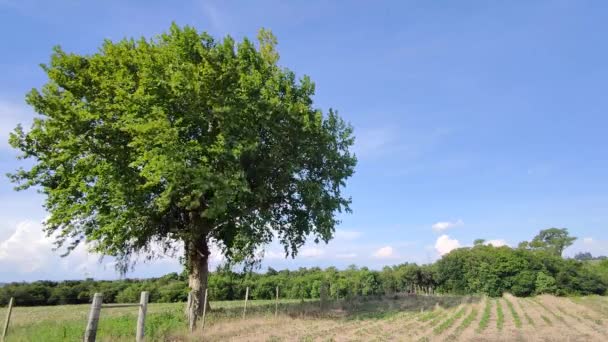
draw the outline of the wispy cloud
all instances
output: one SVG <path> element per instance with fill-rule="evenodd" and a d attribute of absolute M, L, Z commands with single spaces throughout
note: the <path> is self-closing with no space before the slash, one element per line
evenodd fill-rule
<path fill-rule="evenodd" d="M 212 1 L 200 1 L 199 3 L 202 9 L 204 15 L 208 22 L 209 27 L 218 34 L 225 35 L 229 34 L 234 31 L 233 22 L 227 14 L 228 13 L 223 12 L 218 8 L 217 4 Z"/>
<path fill-rule="evenodd" d="M 306 258 L 318 258 L 324 255 L 325 253 L 322 249 L 315 247 L 305 247 L 300 251 L 299 255 Z"/>
<path fill-rule="evenodd" d="M 357 137 L 355 143 L 354 150 L 357 156 L 361 158 L 367 158 L 386 153 L 389 149 L 394 148 L 394 143 L 397 137 L 396 136 L 393 129 L 389 128 L 374 128 L 357 132 Z"/>
<path fill-rule="evenodd" d="M 380 248 L 372 254 L 375 258 L 386 259 L 392 258 L 396 257 L 394 249 L 390 246 L 386 246 Z"/>
<path fill-rule="evenodd" d="M 264 252 L 264 258 L 269 259 L 285 259 L 285 253 L 283 252 L 272 250 L 268 250 Z"/>
<path fill-rule="evenodd" d="M 442 232 L 448 229 L 459 226 L 463 226 L 464 224 L 463 220 L 459 219 L 460 220 L 452 221 L 442 221 L 434 223 L 432 226 L 433 231 L 438 232 Z"/>
<path fill-rule="evenodd" d="M 350 241 L 355 240 L 361 237 L 362 236 L 362 232 L 358 231 L 347 230 L 337 229 L 335 233 L 335 238 L 337 239 Z"/>
<path fill-rule="evenodd" d="M 356 131 L 356 139 L 354 149 L 355 154 L 362 160 L 385 157 L 393 157 L 402 160 L 417 160 L 429 153 L 443 140 L 453 131 L 453 130 L 439 127 L 431 128 L 427 127 L 423 127 L 415 129 L 405 130 L 397 126 L 386 126 L 382 127 L 374 127 Z"/>
<path fill-rule="evenodd" d="M 355 253 L 338 253 L 337 255 L 336 253 L 336 258 L 341 259 L 353 259 L 357 257 L 357 254 Z"/>

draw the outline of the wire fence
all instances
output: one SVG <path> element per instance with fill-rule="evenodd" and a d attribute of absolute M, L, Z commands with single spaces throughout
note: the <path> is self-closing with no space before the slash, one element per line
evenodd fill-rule
<path fill-rule="evenodd" d="M 172 315 L 181 317 L 177 322 L 191 332 L 198 328 L 203 334 L 207 323 L 214 322 L 225 319 L 246 319 L 250 317 L 276 317 L 280 315 L 296 317 L 312 316 L 316 317 L 334 312 L 363 312 L 367 310 L 366 303 L 386 297 L 400 298 L 410 296 L 423 297 L 433 295 L 434 291 L 431 287 L 422 287 L 414 286 L 404 292 L 394 293 L 387 295 L 375 295 L 341 298 L 331 296 L 331 284 L 327 282 L 320 285 L 317 299 L 290 299 L 280 298 L 281 290 L 279 286 L 274 287 L 274 298 L 270 300 L 256 300 L 250 304 L 252 291 L 250 287 L 246 287 L 244 299 L 226 302 L 212 302 L 212 312 L 207 312 L 210 295 L 210 288 L 204 291 L 203 312 L 198 321 L 188 320 L 187 311 L 182 309 L 180 313 L 177 305 L 172 304 Z M 95 341 L 100 320 L 100 312 L 106 309 L 138 307 L 139 311 L 137 322 L 134 326 L 130 336 L 135 333 L 135 341 L 143 341 L 145 330 L 151 331 L 154 327 L 146 327 L 146 318 L 149 296 L 149 292 L 141 292 L 140 303 L 104 303 L 104 293 L 95 293 L 90 304 L 88 318 L 83 311 L 84 307 L 76 305 L 73 311 L 80 310 L 80 315 L 73 314 L 66 318 L 61 320 L 62 324 L 72 324 L 71 332 L 64 327 L 63 335 L 65 340 L 67 336 L 76 337 L 87 342 Z M 2 342 L 10 335 L 11 314 L 15 302 L 11 298 L 2 329 Z M 381 306 L 375 305 L 373 310 L 382 311 L 398 310 L 403 309 L 397 301 L 387 301 Z M 414 307 L 424 310 L 433 308 L 437 301 L 422 302 L 418 301 Z M 66 307 L 68 311 L 72 305 L 56 307 L 61 311 Z M 36 320 L 26 323 L 35 325 L 40 323 Z M 24 322 L 18 322 L 19 328 L 23 330 Z M 172 319 L 172 317 L 165 316 L 157 319 Z M 161 316 L 162 312 L 156 311 L 154 315 Z M 131 317 L 128 324 L 134 324 Z M 101 320 L 109 319 L 104 315 Z M 76 331 L 80 325 L 80 334 Z M 108 335 L 107 326 L 104 334 Z M 47 306 L 46 310 L 54 310 Z M 155 304 L 161 306 L 170 304 Z M 56 323 L 53 329 L 58 328 Z M 130 312 L 122 310 L 123 313 Z"/>

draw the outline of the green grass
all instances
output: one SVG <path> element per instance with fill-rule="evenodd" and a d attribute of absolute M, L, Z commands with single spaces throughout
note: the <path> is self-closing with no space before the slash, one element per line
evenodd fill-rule
<path fill-rule="evenodd" d="M 541 318 L 549 325 L 552 326 L 553 324 L 551 320 L 547 317 L 546 316 L 541 314 Z"/>
<path fill-rule="evenodd" d="M 521 328 L 522 327 L 522 323 L 519 315 L 515 309 L 512 303 L 512 302 L 505 298 L 505 302 L 506 302 L 513 317 L 513 318 L 515 325 L 517 328 Z"/>
<path fill-rule="evenodd" d="M 73 321 L 62 321 L 60 325 L 52 321 L 45 321 L 38 324 L 26 325 L 22 325 L 9 328 L 7 342 L 14 341 L 78 341 L 82 340 L 86 321 Z M 145 333 L 148 340 L 164 340 L 173 332 L 184 328 L 186 324 L 184 319 L 183 310 L 171 311 L 161 313 L 151 313 L 146 316 Z M 127 314 L 119 316 L 103 317 L 103 311 L 99 323 L 97 337 L 98 341 L 125 341 L 132 340 L 135 334 L 136 320 L 136 314 L 132 315 Z"/>
<path fill-rule="evenodd" d="M 82 341 L 90 306 L 86 305 L 71 305 L 28 307 L 14 307 L 6 342 L 21 341 Z M 187 325 L 185 321 L 184 312 L 185 303 L 149 303 L 147 312 L 145 328 L 145 335 L 148 341 L 164 340 L 175 332 L 185 331 Z M 97 336 L 99 341 L 130 341 L 134 338 L 138 311 L 136 307 L 128 308 L 104 308 L 101 312 Z M 210 303 L 215 312 L 207 318 L 210 322 L 219 317 L 230 316 L 234 314 L 241 315 L 244 301 L 219 301 Z M 258 315 L 267 311 L 274 313 L 274 300 L 253 300 L 248 302 L 248 313 Z M 301 302 L 298 300 L 280 300 L 281 306 Z M 4 319 L 6 311 L 3 307 L 0 311 L 0 318 Z"/>
<path fill-rule="evenodd" d="M 492 306 L 492 302 L 490 299 L 486 299 L 486 304 L 480 320 L 478 325 L 477 332 L 480 333 L 486 329 L 489 323 L 489 321 L 491 313 Z"/>
<path fill-rule="evenodd" d="M 504 324 L 504 314 L 502 308 L 501 301 L 502 300 L 498 299 L 496 301 L 496 311 L 497 317 L 496 326 L 499 331 L 502 331 Z"/>
<path fill-rule="evenodd" d="M 455 313 L 455 314 L 451 316 L 446 320 L 436 327 L 434 328 L 434 332 L 436 335 L 440 334 L 451 327 L 454 323 L 456 321 L 462 317 L 465 313 L 465 309 L 464 307 L 460 309 Z"/>

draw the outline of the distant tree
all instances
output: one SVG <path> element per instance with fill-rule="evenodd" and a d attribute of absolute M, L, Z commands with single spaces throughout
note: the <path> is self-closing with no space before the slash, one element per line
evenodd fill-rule
<path fill-rule="evenodd" d="M 288 255 L 294 256 L 310 235 L 318 242 L 331 240 L 337 221 L 335 213 L 349 209 L 350 199 L 341 194 L 346 180 L 353 174 L 356 160 L 350 149 L 354 142 L 352 130 L 332 109 L 326 115 L 313 107 L 314 84 L 308 77 L 296 78 L 293 72 L 279 66 L 276 39 L 269 31 L 260 30 L 257 46 L 247 39 L 237 44 L 230 36 L 218 42 L 206 33 L 173 25 L 168 32 L 155 39 L 107 41 L 93 55 L 78 55 L 55 48 L 49 64 L 43 66 L 49 81 L 39 90 L 31 90 L 26 100 L 40 115 L 27 132 L 19 125 L 10 138 L 11 145 L 33 161 L 31 168 L 19 170 L 10 176 L 20 190 L 35 186 L 46 196 L 45 207 L 50 215 L 45 224 L 45 231 L 58 237 L 58 246 L 67 245 L 68 252 L 85 240 L 94 252 L 116 257 L 123 271 L 130 266 L 133 255 L 157 256 L 155 244 L 160 244 L 165 252 L 183 248 L 192 296 L 188 305 L 189 319 L 193 324 L 202 310 L 203 298 L 208 279 L 208 261 L 212 244 L 217 244 L 227 259 L 236 262 L 248 262 L 259 259 L 259 250 L 276 236 Z M 132 298 L 135 290 L 131 286 L 119 294 L 121 298 Z"/>
<path fill-rule="evenodd" d="M 523 241 L 518 244 L 518 249 L 529 249 L 530 247 L 530 243 L 527 241 Z"/>
<path fill-rule="evenodd" d="M 484 239 L 475 239 L 474 242 L 474 246 L 482 245 L 487 241 Z"/>
<path fill-rule="evenodd" d="M 548 228 L 550 229 L 541 230 L 538 235 L 534 237 L 530 244 L 529 244 L 531 248 L 536 249 L 545 250 L 554 254 L 558 256 L 561 256 L 565 248 L 569 247 L 577 238 L 569 235 L 567 228 Z"/>
<path fill-rule="evenodd" d="M 269 275 L 275 275 L 279 273 L 273 268 L 271 267 L 268 267 L 266 274 Z"/>
<path fill-rule="evenodd" d="M 575 260 L 584 261 L 592 260 L 594 259 L 591 253 L 589 252 L 578 252 L 574 257 Z"/>

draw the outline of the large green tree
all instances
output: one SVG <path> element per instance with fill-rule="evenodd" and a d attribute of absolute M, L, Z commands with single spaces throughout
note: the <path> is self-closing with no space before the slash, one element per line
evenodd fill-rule
<path fill-rule="evenodd" d="M 558 256 L 561 256 L 565 248 L 570 247 L 577 238 L 570 236 L 567 228 L 549 228 L 540 231 L 538 235 L 535 236 L 529 244 L 529 247 L 536 249 L 545 250 Z"/>
<path fill-rule="evenodd" d="M 27 101 L 39 115 L 29 130 L 17 127 L 10 139 L 12 146 L 22 151 L 22 158 L 33 160 L 32 167 L 20 169 L 10 176 L 20 190 L 36 186 L 45 196 L 45 206 L 50 216 L 45 223 L 46 232 L 57 237 L 57 244 L 70 250 L 85 240 L 92 251 L 116 257 L 122 267 L 128 267 L 134 255 L 154 256 L 159 244 L 166 252 L 182 245 L 192 293 L 188 311 L 191 324 L 202 311 L 203 294 L 207 285 L 210 245 L 216 243 L 229 261 L 253 260 L 264 245 L 275 239 L 281 242 L 287 255 L 295 256 L 308 237 L 327 242 L 333 236 L 337 213 L 349 209 L 350 199 L 342 194 L 346 179 L 353 174 L 356 160 L 349 150 L 354 142 L 352 129 L 332 110 L 325 114 L 313 107 L 314 85 L 308 77 L 296 78 L 293 72 L 278 66 L 275 37 L 268 31 L 260 30 L 257 45 L 247 39 L 237 43 L 229 36 L 219 41 L 190 27 L 172 26 L 168 32 L 153 39 L 105 41 L 96 54 L 84 55 L 64 52 L 60 47 L 55 48 L 49 63 L 43 66 L 49 81 L 40 89 L 34 89 L 27 96 Z"/>

